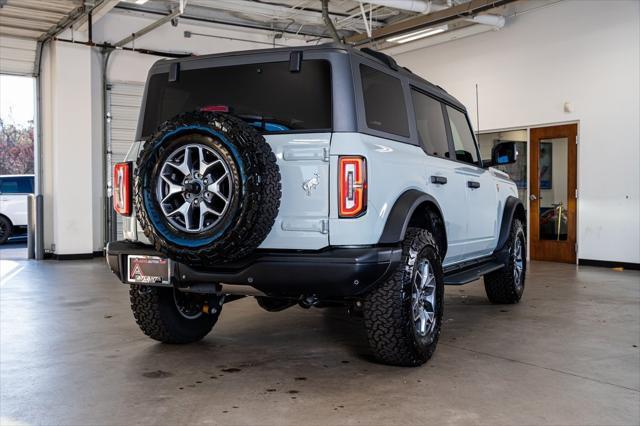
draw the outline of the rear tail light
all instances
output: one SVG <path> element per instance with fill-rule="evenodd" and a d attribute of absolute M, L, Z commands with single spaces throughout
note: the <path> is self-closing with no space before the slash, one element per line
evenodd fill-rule
<path fill-rule="evenodd" d="M 339 159 L 339 217 L 349 218 L 361 216 L 366 212 L 367 202 L 367 180 L 366 161 L 364 157 L 358 156 L 341 156 Z"/>
<path fill-rule="evenodd" d="M 131 174 L 132 162 L 124 162 L 122 163 L 116 163 L 113 170 L 113 200 L 114 210 L 119 214 L 125 216 L 131 216 Z"/>

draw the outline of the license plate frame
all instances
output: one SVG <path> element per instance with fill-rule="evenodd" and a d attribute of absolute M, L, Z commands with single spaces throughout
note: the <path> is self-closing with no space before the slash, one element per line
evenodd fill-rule
<path fill-rule="evenodd" d="M 170 286 L 171 268 L 171 263 L 170 259 L 158 256 L 146 255 L 127 255 L 127 282 L 137 284 L 160 285 Z"/>

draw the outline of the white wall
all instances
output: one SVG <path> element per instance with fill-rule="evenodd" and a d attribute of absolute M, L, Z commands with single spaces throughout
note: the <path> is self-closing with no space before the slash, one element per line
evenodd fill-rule
<path fill-rule="evenodd" d="M 501 31 L 484 33 L 476 36 L 397 55 L 398 62 L 431 81 L 442 86 L 469 107 L 470 115 L 475 122 L 475 83 L 479 85 L 481 131 L 575 121 L 579 122 L 580 143 L 578 149 L 578 230 L 579 258 L 640 263 L 640 76 L 640 2 L 634 0 L 622 1 L 582 1 L 568 0 L 517 16 Z M 575 112 L 564 113 L 564 102 L 571 102 Z"/>
<path fill-rule="evenodd" d="M 43 96 L 43 112 L 45 117 L 44 158 L 43 164 L 45 209 L 45 249 L 51 249 L 54 243 L 56 255 L 93 253 L 97 240 L 101 240 L 99 213 L 101 192 L 95 193 L 95 187 L 101 187 L 101 172 L 95 167 L 100 165 L 99 158 L 95 158 L 94 138 L 99 137 L 94 130 L 94 105 L 92 73 L 92 52 L 88 47 L 56 42 L 48 50 L 45 60 L 45 85 Z"/>

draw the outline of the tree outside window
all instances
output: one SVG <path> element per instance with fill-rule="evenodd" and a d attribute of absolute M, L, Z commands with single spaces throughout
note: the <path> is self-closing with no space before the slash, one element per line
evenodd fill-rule
<path fill-rule="evenodd" d="M 34 174 L 34 87 L 33 78 L 4 75 L 0 75 L 0 175 L 25 174 Z"/>

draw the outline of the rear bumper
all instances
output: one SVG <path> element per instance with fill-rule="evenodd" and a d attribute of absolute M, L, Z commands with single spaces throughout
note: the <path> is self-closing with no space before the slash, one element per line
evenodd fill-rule
<path fill-rule="evenodd" d="M 356 297 L 365 293 L 373 286 L 388 277 L 400 263 L 402 251 L 400 246 L 376 246 L 372 247 L 344 248 L 340 247 L 326 249 L 319 251 L 270 251 L 258 250 L 252 256 L 242 260 L 212 268 L 197 268 L 175 262 L 171 263 L 171 284 L 175 287 L 191 291 L 209 293 L 222 291 L 222 284 L 238 285 L 241 293 L 244 285 L 247 294 L 251 294 L 253 290 L 266 295 L 285 296 L 314 295 L 326 298 L 343 298 Z M 107 261 L 113 273 L 124 283 L 129 284 L 126 280 L 127 255 L 146 255 L 163 256 L 150 246 L 130 241 L 111 242 L 107 247 Z"/>

